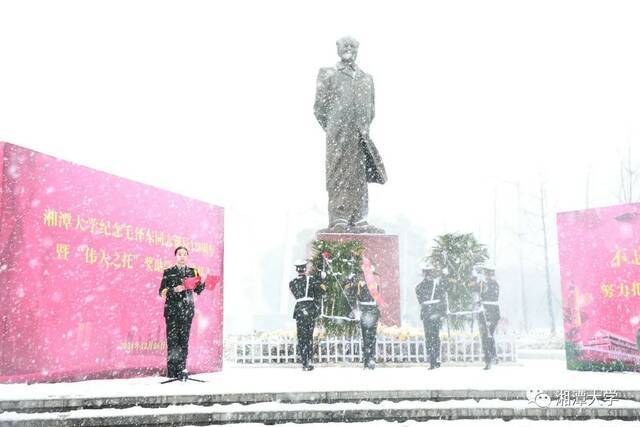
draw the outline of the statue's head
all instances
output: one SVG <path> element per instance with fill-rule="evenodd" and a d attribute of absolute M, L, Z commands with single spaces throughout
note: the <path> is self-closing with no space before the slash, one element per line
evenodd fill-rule
<path fill-rule="evenodd" d="M 336 42 L 337 48 L 337 52 L 342 61 L 348 62 L 352 62 L 356 60 L 357 55 L 358 51 L 359 43 L 356 39 L 352 37 L 347 36 L 341 38 Z"/>

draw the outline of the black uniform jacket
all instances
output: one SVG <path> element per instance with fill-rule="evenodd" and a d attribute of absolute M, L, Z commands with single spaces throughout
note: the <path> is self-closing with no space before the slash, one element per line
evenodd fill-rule
<path fill-rule="evenodd" d="M 496 280 L 491 279 L 486 282 L 480 284 L 480 298 L 488 320 L 492 319 L 496 320 L 500 318 L 500 311 L 498 303 L 499 295 L 499 286 Z"/>
<path fill-rule="evenodd" d="M 365 278 L 360 277 L 357 281 L 355 286 L 356 295 L 355 293 L 357 302 L 364 303 L 371 303 L 376 301 L 371 294 L 369 290 L 368 286 L 364 279 Z"/>
<path fill-rule="evenodd" d="M 167 296 L 165 301 L 164 312 L 165 317 L 172 315 L 182 314 L 187 315 L 193 315 L 194 309 L 193 290 L 186 290 L 182 292 L 173 292 L 174 286 L 182 285 L 184 278 L 200 276 L 195 268 L 185 267 L 183 274 L 178 266 L 173 266 L 163 271 L 163 276 L 159 291 L 160 294 L 164 289 L 168 289 Z M 202 282 L 195 287 L 195 293 L 200 294 L 204 289 Z"/>
<path fill-rule="evenodd" d="M 315 276 L 303 275 L 305 276 L 298 276 L 289 283 L 290 290 L 297 302 L 294 309 L 293 318 L 297 320 L 305 318 L 316 319 L 320 314 L 318 303 L 321 297 L 321 287 L 320 289 L 321 280 Z"/>
<path fill-rule="evenodd" d="M 376 319 L 380 314 L 380 310 L 377 303 L 372 295 L 366 282 L 364 278 L 360 275 L 358 275 L 353 286 L 355 294 L 355 299 L 357 302 L 357 307 L 362 314 L 367 313 L 377 315 Z M 376 288 L 379 292 L 379 288 L 376 283 Z"/>
<path fill-rule="evenodd" d="M 446 315 L 446 289 L 443 284 L 438 280 L 424 278 L 415 288 L 417 299 L 421 306 L 421 319 L 424 320 L 436 315 L 441 317 Z"/>

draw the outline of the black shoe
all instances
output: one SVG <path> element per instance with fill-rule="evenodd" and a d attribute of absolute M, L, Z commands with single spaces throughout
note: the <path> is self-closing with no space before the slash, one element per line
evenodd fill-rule
<path fill-rule="evenodd" d="M 441 367 L 441 366 L 440 362 L 433 362 L 435 363 L 431 363 L 429 368 L 427 369 L 431 370 L 436 369 L 440 367 Z"/>
<path fill-rule="evenodd" d="M 375 361 L 371 360 L 364 364 L 364 369 L 368 369 L 373 370 L 375 369 Z"/>
<path fill-rule="evenodd" d="M 321 233 L 346 233 L 350 231 L 348 224 L 346 221 L 339 221 L 331 225 L 327 228 L 320 230 Z"/>
<path fill-rule="evenodd" d="M 382 229 L 369 224 L 365 220 L 350 227 L 350 231 L 354 233 L 361 234 L 383 234 L 386 232 Z"/>
<path fill-rule="evenodd" d="M 312 371 L 314 368 L 314 366 L 310 364 L 308 365 L 303 365 L 303 371 Z"/>
<path fill-rule="evenodd" d="M 492 363 L 491 361 L 487 361 L 484 368 L 482 369 L 487 370 L 491 369 Z"/>
<path fill-rule="evenodd" d="M 184 369 L 177 375 L 177 379 L 178 377 L 180 381 L 185 382 L 187 381 L 189 374 L 188 376 L 188 371 L 185 369 Z"/>

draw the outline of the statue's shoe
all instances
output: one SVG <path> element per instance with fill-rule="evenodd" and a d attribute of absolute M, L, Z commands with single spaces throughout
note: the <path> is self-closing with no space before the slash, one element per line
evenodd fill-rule
<path fill-rule="evenodd" d="M 320 230 L 321 233 L 347 233 L 351 232 L 351 230 L 347 225 L 346 223 L 339 222 L 327 228 Z"/>
<path fill-rule="evenodd" d="M 350 227 L 350 232 L 360 234 L 385 234 L 385 231 L 382 229 L 374 226 L 365 222 L 366 223 L 359 223 L 358 225 L 354 225 Z"/>

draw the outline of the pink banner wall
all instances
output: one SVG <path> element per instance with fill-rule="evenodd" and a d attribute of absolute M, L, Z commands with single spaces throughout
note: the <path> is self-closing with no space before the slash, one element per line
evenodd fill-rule
<path fill-rule="evenodd" d="M 0 184 L 0 382 L 40 381 L 137 376 L 163 372 L 166 366 L 166 340 L 162 298 L 158 294 L 163 269 L 175 264 L 174 249 L 177 245 L 187 246 L 190 252 L 189 265 L 198 267 L 203 276 L 209 273 L 223 277 L 223 212 L 222 208 L 51 157 L 7 143 L 0 143 L 2 163 Z M 207 289 L 196 298 L 196 313 L 192 324 L 188 367 L 191 372 L 208 372 L 222 369 L 223 281 L 212 291 Z"/>
<path fill-rule="evenodd" d="M 604 370 L 608 368 L 633 369 L 640 365 L 640 354 L 637 343 L 640 326 L 640 204 L 628 204 L 618 206 L 563 213 L 557 215 L 560 263 L 568 368 Z"/>

